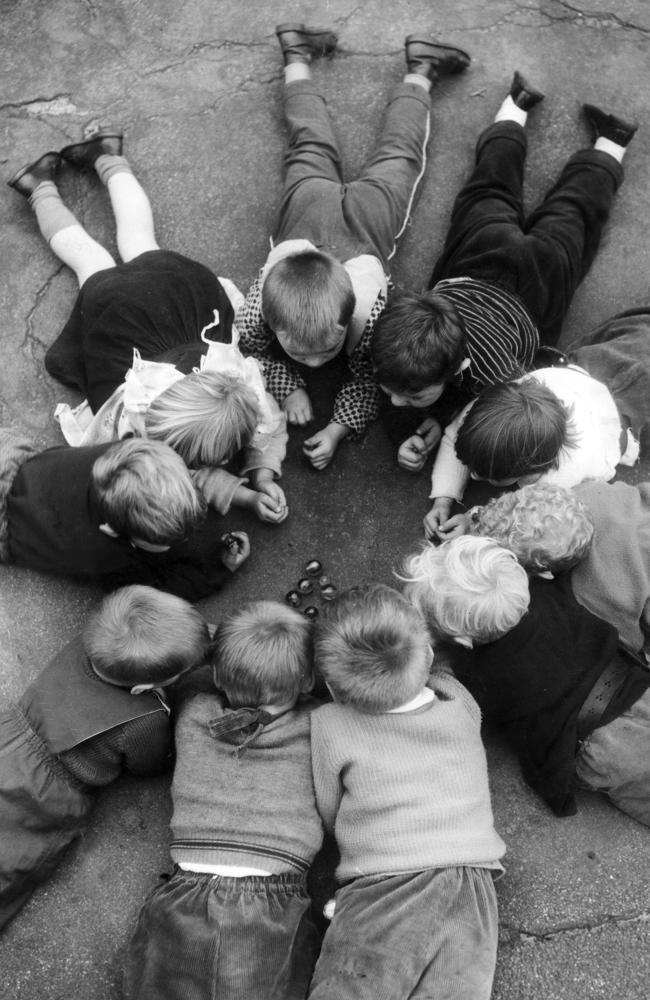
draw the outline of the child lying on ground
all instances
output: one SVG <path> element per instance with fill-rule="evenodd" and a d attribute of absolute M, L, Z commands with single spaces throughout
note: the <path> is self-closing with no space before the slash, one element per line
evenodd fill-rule
<path fill-rule="evenodd" d="M 135 434 L 161 440 L 175 448 L 191 468 L 200 469 L 201 488 L 220 513 L 226 513 L 232 504 L 252 509 L 263 522 L 279 523 L 288 515 L 285 497 L 277 482 L 286 450 L 286 420 L 266 390 L 257 362 L 243 359 L 237 348 L 237 334 L 232 324 L 234 306 L 244 299 L 228 279 L 218 279 L 206 267 L 179 254 L 161 250 L 156 241 L 150 202 L 122 153 L 122 134 L 103 130 L 84 141 L 44 155 L 15 174 L 7 183 L 30 200 L 41 232 L 53 252 L 74 271 L 81 289 L 67 325 L 44 357 L 50 375 L 85 394 L 88 399 L 74 411 L 60 405 L 56 412 L 68 444 L 91 445 Z M 63 204 L 54 180 L 63 162 L 81 169 L 94 169 L 107 188 L 116 222 L 118 247 L 123 263 L 117 265 L 106 249 L 94 241 Z M 213 327 L 216 341 L 206 340 L 205 333 Z M 237 474 L 221 467 L 229 463 Z"/>
<path fill-rule="evenodd" d="M 344 185 L 339 151 L 325 102 L 312 81 L 310 63 L 314 58 L 334 54 L 337 38 L 334 32 L 286 23 L 276 28 L 285 66 L 284 112 L 289 132 L 283 196 L 272 250 L 236 318 L 244 352 L 262 359 L 268 386 L 287 414 L 289 423 L 304 426 L 314 418 L 300 366 L 317 369 L 342 354 L 352 377 L 338 392 L 330 422 L 304 441 L 304 451 L 315 469 L 326 468 L 343 439 L 360 434 L 377 415 L 379 390 L 371 371 L 369 348 L 373 327 L 386 302 L 388 264 L 406 227 L 425 164 L 425 150 L 429 136 L 430 90 L 440 77 L 464 71 L 471 59 L 464 51 L 411 35 L 405 41 L 407 74 L 390 99 L 380 141 L 359 178 Z"/>
<path fill-rule="evenodd" d="M 583 111 L 594 138 L 594 147 L 574 154 L 541 204 L 525 218 L 523 200 L 523 177 L 527 143 L 525 131 L 528 111 L 544 98 L 516 71 L 508 94 L 491 126 L 478 139 L 474 171 L 456 199 L 443 252 L 434 269 L 429 293 L 396 295 L 378 321 L 373 338 L 372 352 L 375 375 L 394 405 L 434 409 L 398 450 L 398 463 L 407 470 L 420 470 L 440 439 L 440 425 L 486 387 L 521 375 L 530 369 L 539 343 L 555 344 L 576 288 L 591 266 L 616 192 L 623 178 L 621 162 L 637 127 L 594 106 L 583 104 Z"/>
<path fill-rule="evenodd" d="M 36 454 L 30 443 L 10 430 L 0 428 L 0 561 L 44 572 L 62 574 L 102 583 L 108 589 L 132 583 L 147 584 L 195 601 L 212 593 L 247 559 L 251 546 L 244 532 L 224 533 L 223 522 L 197 489 L 183 460 L 167 444 L 135 438 L 91 447 L 55 447 Z"/>
<path fill-rule="evenodd" d="M 196 609 L 178 598 L 144 587 L 133 585 L 108 596 L 86 624 L 83 635 L 70 642 L 42 672 L 15 705 L 0 712 L 0 928 L 15 916 L 33 892 L 55 869 L 69 845 L 85 831 L 97 789 L 108 785 L 124 771 L 142 776 L 160 773 L 170 762 L 169 710 L 164 692 L 184 672 L 207 661 L 210 635 L 206 624 Z"/>
<path fill-rule="evenodd" d="M 634 486 L 621 482 L 607 483 L 588 481 L 570 490 L 548 485 L 533 485 L 508 493 L 451 520 L 463 523 L 470 534 L 490 537 L 513 552 L 529 574 L 554 574 L 570 570 L 572 590 L 580 604 L 615 627 L 622 645 L 634 653 L 643 652 L 650 630 L 650 483 Z"/>
<path fill-rule="evenodd" d="M 506 847 L 494 829 L 478 707 L 463 686 L 434 661 L 425 624 L 418 612 L 396 590 L 376 584 L 343 593 L 318 626 L 314 661 L 335 701 L 317 710 L 312 717 L 312 755 L 317 804 L 326 828 L 335 835 L 340 854 L 335 910 L 312 981 L 310 1000 L 400 998 L 452 995 L 459 1000 L 489 1000 L 497 946 L 497 903 L 492 878 Z"/>
<path fill-rule="evenodd" d="M 607 481 L 614 478 L 618 464 L 633 465 L 639 457 L 638 434 L 650 416 L 650 401 L 644 401 L 635 413 L 629 405 L 626 412 L 632 421 L 631 429 L 606 386 L 575 365 L 538 369 L 518 380 L 488 387 L 447 426 L 432 471 L 431 498 L 435 501 L 424 521 L 425 536 L 444 538 L 455 527 L 449 516 L 453 502 L 462 500 L 468 478 L 486 480 L 496 486 L 523 485 L 535 482 L 571 487 L 589 479 Z"/>
<path fill-rule="evenodd" d="M 215 639 L 214 672 L 191 679 L 179 698 L 175 738 L 177 759 L 172 788 L 171 855 L 176 866 L 172 878 L 155 888 L 143 907 L 126 956 L 124 987 L 125 1000 L 180 1000 L 189 996 L 216 996 L 224 1000 L 305 1000 L 320 938 L 311 919 L 305 876 L 321 844 L 323 833 L 314 798 L 309 747 L 310 715 L 318 703 L 305 696 L 312 686 L 311 626 L 298 612 L 271 602 L 257 602 L 229 615 L 220 625 Z"/>
<path fill-rule="evenodd" d="M 616 630 L 577 603 L 566 575 L 550 580 L 528 576 L 513 554 L 489 538 L 462 536 L 425 549 L 405 560 L 406 595 L 423 613 L 435 640 L 455 644 L 454 671 L 479 702 L 485 721 L 502 727 L 520 760 L 525 778 L 559 816 L 576 812 L 575 789 L 578 785 L 604 792 L 617 807 L 650 827 L 650 674 L 644 661 L 619 648 Z"/>

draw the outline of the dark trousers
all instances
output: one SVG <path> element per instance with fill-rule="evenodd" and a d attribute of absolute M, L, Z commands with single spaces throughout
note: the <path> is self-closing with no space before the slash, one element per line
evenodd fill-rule
<path fill-rule="evenodd" d="M 523 203 L 523 179 L 527 142 L 523 128 L 512 121 L 490 125 L 482 134 L 477 144 L 476 165 L 470 178 L 456 198 L 444 250 L 433 271 L 430 288 L 443 278 L 468 277 L 495 282 L 521 298 L 540 330 L 542 343 L 557 343 L 563 321 L 577 287 L 589 269 L 597 251 L 616 191 L 623 178 L 622 166 L 607 153 L 587 148 L 571 157 L 541 204 L 525 218 Z"/>
<path fill-rule="evenodd" d="M 389 102 L 380 140 L 360 176 L 350 183 L 344 184 L 340 152 L 325 101 L 311 81 L 297 81 L 286 86 L 284 107 L 288 133 L 288 149 L 285 160 L 285 181 L 278 222 L 274 236 L 275 242 L 303 237 L 341 261 L 366 253 L 379 257 L 385 266 L 394 253 L 396 241 L 407 225 L 417 186 L 425 168 L 425 148 L 429 137 L 430 99 L 424 88 L 411 84 L 398 84 Z"/>

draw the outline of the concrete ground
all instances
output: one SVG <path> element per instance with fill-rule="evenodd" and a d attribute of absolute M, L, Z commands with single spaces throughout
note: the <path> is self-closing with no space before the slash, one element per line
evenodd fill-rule
<path fill-rule="evenodd" d="M 314 70 L 337 124 L 350 178 L 357 173 L 376 136 L 386 95 L 403 71 L 402 42 L 406 33 L 419 30 L 467 48 L 474 58 L 470 72 L 439 87 L 435 95 L 429 165 L 416 212 L 395 263 L 394 282 L 421 288 L 440 249 L 452 200 L 470 166 L 475 138 L 494 112 L 516 67 L 548 94 L 531 120 L 527 190 L 529 205 L 538 201 L 568 155 L 588 140 L 579 102 L 599 102 L 639 119 L 642 125 L 626 160 L 627 174 L 596 262 L 576 296 L 566 327 L 568 337 L 621 309 L 650 303 L 648 246 L 650 125 L 647 54 L 650 10 L 645 0 L 591 0 L 587 8 L 558 0 L 369 0 L 360 3 L 206 0 L 86 0 L 4 0 L 2 7 L 0 158 L 4 177 L 34 157 L 80 138 L 84 127 L 98 122 L 124 125 L 127 153 L 152 199 L 161 245 L 194 256 L 246 289 L 265 255 L 280 190 L 284 136 L 281 112 L 281 64 L 273 30 L 275 23 L 294 19 L 334 25 L 341 35 L 337 59 Z M 487 734 L 497 826 L 508 845 L 507 873 L 499 884 L 501 939 L 494 1000 L 640 1000 L 647 997 L 650 974 L 650 834 L 595 796 L 582 796 L 578 816 L 559 821 L 527 790 L 509 753 Z M 167 862 L 168 780 L 125 780 L 101 795 L 87 835 L 1 938 L 2 995 L 9 1000 L 110 1000 L 118 996 L 123 946 L 141 900 Z M 331 469 L 316 474 L 300 457 L 301 433 L 293 433 L 284 479 L 292 513 L 284 526 L 266 527 L 233 514 L 232 526 L 250 529 L 254 554 L 228 589 L 202 605 L 211 621 L 246 598 L 282 598 L 308 558 L 318 555 L 339 587 L 375 578 L 389 583 L 404 554 L 418 543 L 427 502 L 427 471 L 413 477 L 396 469 L 392 448 L 379 424 L 362 441 L 343 447 Z M 75 296 L 75 282 L 43 244 L 25 201 L 1 185 L 3 217 L 0 299 L 3 314 L 0 423 L 25 430 L 44 447 L 60 440 L 51 416 L 56 401 L 75 398 L 44 374 L 43 355 L 67 317 Z M 1 696 L 14 698 L 78 627 L 99 593 L 92 588 L 3 566 L 0 577 Z M 107 197 L 97 181 L 66 171 L 61 179 L 64 197 L 96 239 L 115 248 Z M 631 478 L 649 477 L 647 462 Z"/>

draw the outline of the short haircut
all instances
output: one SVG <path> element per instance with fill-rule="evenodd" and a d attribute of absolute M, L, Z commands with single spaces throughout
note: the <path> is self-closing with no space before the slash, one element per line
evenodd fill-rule
<path fill-rule="evenodd" d="M 130 687 L 139 684 L 161 684 L 190 668 L 209 661 L 210 639 L 208 626 L 197 609 L 179 597 L 141 585 L 133 585 L 122 588 L 107 596 L 96 611 L 91 614 L 83 631 L 83 642 L 86 653 L 101 678 L 120 686 Z"/>
<path fill-rule="evenodd" d="M 460 428 L 456 442 L 456 455 L 479 478 L 497 482 L 516 480 L 526 475 L 539 474 L 559 466 L 560 450 L 574 446 L 569 411 L 553 392 L 532 378 L 519 382 L 506 382 L 485 388 L 470 408 Z"/>
<path fill-rule="evenodd" d="M 346 590 L 328 610 L 326 616 L 318 623 L 315 642 L 315 667 L 325 680 L 337 702 L 351 705 L 362 713 L 375 714 L 389 711 L 412 700 L 426 684 L 431 668 L 431 657 L 428 632 L 422 616 L 398 591 L 381 584 L 371 584 Z"/>
<path fill-rule="evenodd" d="M 169 387 L 152 402 L 145 416 L 146 436 L 169 444 L 183 459 L 189 467 L 216 466 L 228 460 L 251 441 L 261 417 L 259 405 L 254 390 L 238 376 L 214 371 L 203 371 L 189 374 Z"/>
<path fill-rule="evenodd" d="M 215 686 L 224 692 L 232 708 L 255 707 L 266 704 L 282 704 L 309 689 L 312 678 L 312 624 L 295 610 L 277 602 L 259 601 L 248 604 L 227 616 L 218 627 L 214 642 L 213 657 Z"/>
<path fill-rule="evenodd" d="M 377 322 L 373 334 L 371 349 L 375 378 L 382 385 L 397 392 L 415 393 L 429 387 L 450 381 L 458 371 L 465 356 L 467 338 L 462 321 L 453 304 L 442 295 L 431 292 L 425 294 L 403 293 L 391 300 Z"/>
<path fill-rule="evenodd" d="M 514 553 L 520 563 L 528 572 L 537 573 L 546 571 L 559 572 L 569 569 L 586 557 L 592 542 L 595 527 L 590 512 L 571 490 L 548 484 L 531 484 L 513 492 L 506 493 L 473 512 L 470 521 L 470 534 L 488 536 Z"/>
<path fill-rule="evenodd" d="M 478 643 L 490 642 L 504 635 L 516 626 L 528 609 L 530 598 L 527 574 L 514 555 L 489 538 L 479 538 L 466 535 L 446 541 L 437 547 L 429 544 L 419 553 L 407 558 L 402 579 L 406 581 L 405 595 L 419 608 L 433 633 L 442 639 L 468 638 Z"/>
<path fill-rule="evenodd" d="M 207 508 L 205 499 L 195 488 L 185 463 L 169 446 L 160 442 L 135 438 L 115 442 L 95 460 L 91 473 L 91 485 L 97 499 L 101 516 L 118 535 L 155 544 L 168 545 L 183 539 L 203 520 Z"/>
<path fill-rule="evenodd" d="M 265 277 L 262 289 L 262 310 L 266 323 L 275 331 L 282 331 L 292 346 L 315 351 L 325 349 L 344 334 L 355 307 L 355 298 L 350 277 L 343 265 L 329 254 L 315 250 L 289 255 L 281 259 L 271 267 Z"/>

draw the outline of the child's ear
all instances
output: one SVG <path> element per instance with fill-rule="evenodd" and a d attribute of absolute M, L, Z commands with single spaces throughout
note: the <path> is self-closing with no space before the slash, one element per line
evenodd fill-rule
<path fill-rule="evenodd" d="M 302 694 L 306 694 L 312 691 L 315 685 L 315 678 L 314 674 L 310 672 L 311 673 L 306 674 L 303 680 L 300 690 Z"/>

